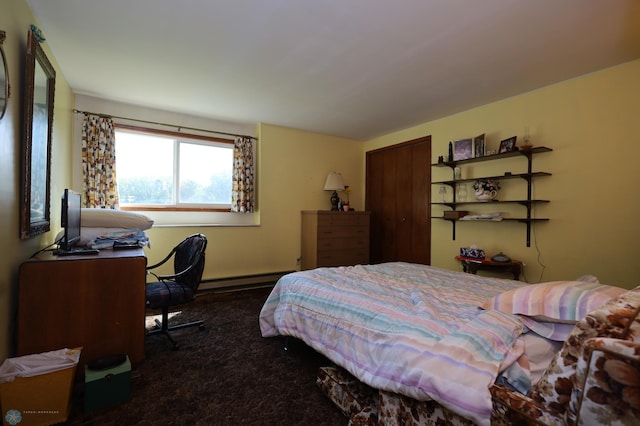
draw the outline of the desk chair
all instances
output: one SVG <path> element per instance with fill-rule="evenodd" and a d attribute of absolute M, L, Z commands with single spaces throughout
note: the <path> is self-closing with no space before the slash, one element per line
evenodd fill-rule
<path fill-rule="evenodd" d="M 154 276 L 158 281 L 146 283 L 146 308 L 161 309 L 162 313 L 162 321 L 155 320 L 157 326 L 146 334 L 151 335 L 161 333 L 166 335 L 173 345 L 172 349 L 178 349 L 178 345 L 169 332 L 188 327 L 198 326 L 201 330 L 205 328 L 202 320 L 169 326 L 168 321 L 168 312 L 170 307 L 190 302 L 195 299 L 196 292 L 200 284 L 205 262 L 205 251 L 208 239 L 202 234 L 195 234 L 188 237 L 176 246 L 171 251 L 163 260 L 156 264 L 147 267 L 147 273 Z M 174 260 L 174 275 L 158 275 L 151 271 L 169 261 L 173 256 Z"/>

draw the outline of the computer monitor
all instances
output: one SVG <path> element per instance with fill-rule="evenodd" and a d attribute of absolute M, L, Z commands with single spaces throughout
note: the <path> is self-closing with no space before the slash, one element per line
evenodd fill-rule
<path fill-rule="evenodd" d="M 69 251 L 80 241 L 81 227 L 81 194 L 75 192 L 69 189 L 65 189 L 62 198 L 61 221 L 61 225 L 64 229 L 64 234 L 59 244 L 59 250 Z"/>

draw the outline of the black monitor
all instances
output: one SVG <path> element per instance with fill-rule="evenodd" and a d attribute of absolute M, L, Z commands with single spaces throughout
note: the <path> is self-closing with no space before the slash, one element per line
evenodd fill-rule
<path fill-rule="evenodd" d="M 65 251 L 69 251 L 80 241 L 81 225 L 81 194 L 75 192 L 69 189 L 65 189 L 62 198 L 61 221 L 61 225 L 64 229 L 64 234 L 59 244 L 59 250 Z"/>

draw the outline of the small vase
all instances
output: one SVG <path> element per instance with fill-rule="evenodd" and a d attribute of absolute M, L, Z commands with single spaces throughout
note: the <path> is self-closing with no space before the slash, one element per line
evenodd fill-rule
<path fill-rule="evenodd" d="M 465 202 L 467 198 L 468 192 L 466 185 L 462 184 L 460 184 L 457 189 L 457 202 Z"/>
<path fill-rule="evenodd" d="M 497 195 L 497 191 L 493 190 L 494 191 L 487 191 L 479 190 L 475 192 L 475 196 L 476 200 L 483 202 L 488 202 L 494 200 Z"/>

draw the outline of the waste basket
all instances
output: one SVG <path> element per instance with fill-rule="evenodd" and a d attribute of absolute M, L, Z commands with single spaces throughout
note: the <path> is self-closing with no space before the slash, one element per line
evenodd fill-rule
<path fill-rule="evenodd" d="M 71 393 L 75 372 L 80 356 L 81 348 L 66 349 L 6 359 L 0 367 L 0 401 L 2 408 L 2 420 L 4 425 L 16 426 L 47 425 L 54 424 L 66 421 L 68 417 Z"/>

